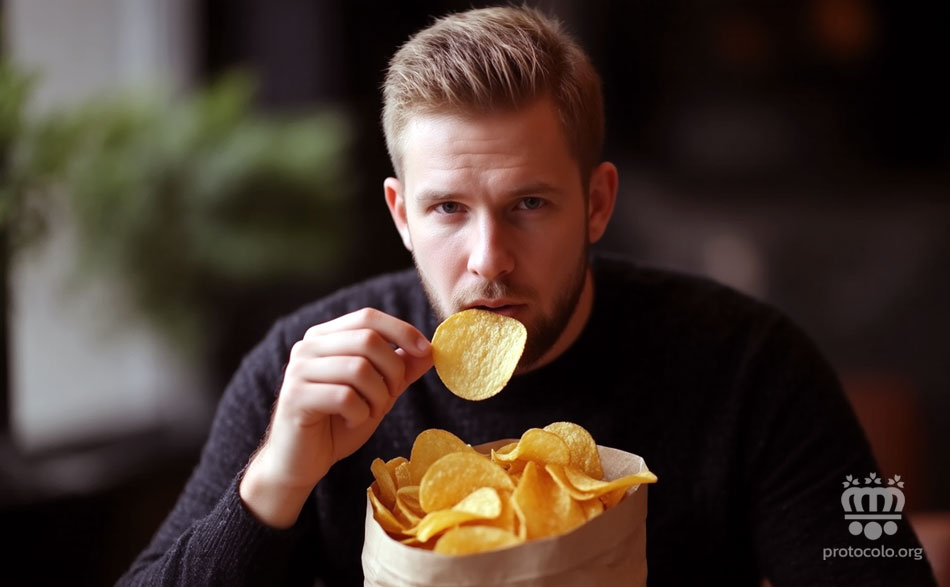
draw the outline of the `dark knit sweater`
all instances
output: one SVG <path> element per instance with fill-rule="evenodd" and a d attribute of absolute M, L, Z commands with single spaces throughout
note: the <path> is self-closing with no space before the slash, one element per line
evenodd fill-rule
<path fill-rule="evenodd" d="M 409 455 L 415 435 L 429 427 L 445 428 L 471 444 L 520 436 L 526 429 L 565 419 L 588 428 L 598 443 L 641 455 L 660 481 L 649 490 L 647 529 L 648 579 L 650 586 L 716 584 L 758 586 L 764 575 L 776 586 L 853 585 L 935 585 L 925 558 L 826 557 L 826 549 L 882 546 L 895 549 L 920 547 L 904 519 L 897 534 L 873 541 L 849 533 L 840 502 L 845 475 L 864 476 L 878 468 L 832 370 L 802 333 L 779 313 L 738 293 L 706 280 L 636 267 L 614 259 L 597 258 L 595 262 L 595 305 L 581 337 L 556 361 L 534 372 L 514 377 L 502 393 L 483 402 L 467 402 L 447 392 L 432 369 L 399 399 L 370 441 L 350 457 L 336 464 L 316 487 L 293 529 L 277 531 L 261 525 L 245 510 L 236 491 L 241 472 L 264 434 L 290 349 L 309 327 L 363 307 L 372 306 L 412 323 L 430 338 L 437 324 L 413 270 L 389 275 L 340 291 L 281 320 L 243 362 L 223 396 L 200 461 L 175 508 L 119 584 L 140 585 L 310 585 L 319 577 L 328 585 L 362 584 L 360 554 L 371 459 Z"/>

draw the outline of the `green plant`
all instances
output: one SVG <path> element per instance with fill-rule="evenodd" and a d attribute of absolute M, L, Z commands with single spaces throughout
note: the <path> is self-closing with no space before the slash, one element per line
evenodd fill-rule
<path fill-rule="evenodd" d="M 130 93 L 95 100 L 74 108 L 32 118 L 23 115 L 31 81 L 8 66 L 1 66 L 0 81 L 0 152 L 7 152 L 0 189 L 0 220 L 14 254 L 43 236 L 49 216 L 59 208 L 67 208 L 79 228 L 79 275 L 100 271 L 113 272 L 127 288 L 135 305 L 186 350 L 200 350 L 215 304 L 214 293 L 318 280 L 336 270 L 344 252 L 348 196 L 353 194 L 349 160 L 350 130 L 344 113 L 329 110 L 284 118 L 268 117 L 252 111 L 253 85 L 245 75 L 233 74 L 182 100 Z"/>

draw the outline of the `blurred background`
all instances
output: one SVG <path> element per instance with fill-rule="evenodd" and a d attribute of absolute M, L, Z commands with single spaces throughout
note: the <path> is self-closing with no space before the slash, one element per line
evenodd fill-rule
<path fill-rule="evenodd" d="M 168 512 L 198 456 L 215 404 L 235 367 L 277 317 L 346 283 L 410 264 L 383 205 L 381 183 L 391 171 L 379 125 L 380 85 L 388 59 L 397 46 L 436 15 L 490 3 L 433 0 L 392 3 L 333 0 L 0 0 L 0 230 L 4 239 L 0 371 L 0 525 L 9 539 L 0 576 L 3 585 L 109 585 L 123 572 Z M 887 476 L 901 474 L 909 507 L 936 546 L 949 554 L 950 466 L 950 334 L 950 93 L 946 86 L 948 7 L 869 0 L 807 0 L 795 3 L 681 0 L 628 2 L 551 0 L 531 2 L 558 16 L 588 49 L 604 78 L 608 125 L 606 156 L 621 168 L 620 201 L 602 249 L 628 253 L 641 262 L 707 275 L 780 307 L 806 329 L 838 370 Z"/>

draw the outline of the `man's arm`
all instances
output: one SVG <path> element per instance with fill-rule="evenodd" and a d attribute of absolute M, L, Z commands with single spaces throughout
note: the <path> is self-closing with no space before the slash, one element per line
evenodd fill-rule
<path fill-rule="evenodd" d="M 310 492 L 335 462 L 351 454 L 366 442 L 401 394 L 432 365 L 429 343 L 413 326 L 377 310 L 364 309 L 313 327 L 293 347 L 270 428 L 260 450 L 251 461 L 240 485 L 240 496 L 251 512 L 264 523 L 275 528 L 288 528 L 295 522 Z"/>
<path fill-rule="evenodd" d="M 187 585 L 217 583 L 233 585 L 284 584 L 301 570 L 289 568 L 294 546 L 314 528 L 311 520 L 298 517 L 314 486 L 333 463 L 362 446 L 408 384 L 406 377 L 418 378 L 432 363 L 427 341 L 412 326 L 375 310 L 361 310 L 310 329 L 291 352 L 279 325 L 243 362 L 222 398 L 200 462 L 174 508 L 150 544 L 118 583 L 122 585 Z M 410 356 L 400 345 L 416 344 Z M 382 388 L 376 387 L 378 381 L 388 382 Z"/>
<path fill-rule="evenodd" d="M 744 485 L 748 486 L 752 529 L 763 570 L 774 587 L 801 585 L 879 585 L 936 586 L 926 559 L 918 560 L 913 556 L 870 556 L 875 547 L 894 554 L 919 552 L 920 544 L 906 519 L 898 521 L 898 533 L 875 540 L 851 533 L 840 501 L 848 474 L 863 479 L 873 472 L 885 480 L 900 471 L 879 471 L 864 434 L 840 386 L 835 373 L 803 333 L 787 321 L 779 319 L 749 362 L 742 385 L 753 395 L 748 450 L 750 469 Z"/>

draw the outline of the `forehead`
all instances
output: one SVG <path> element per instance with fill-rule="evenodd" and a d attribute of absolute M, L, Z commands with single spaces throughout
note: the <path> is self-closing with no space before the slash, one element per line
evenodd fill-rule
<path fill-rule="evenodd" d="M 543 175 L 550 181 L 567 181 L 578 172 L 578 165 L 571 153 L 555 108 L 549 100 L 543 99 L 516 110 L 485 113 L 420 113 L 410 118 L 403 133 L 403 170 L 407 186 L 420 180 L 450 175 L 502 174 Z"/>

